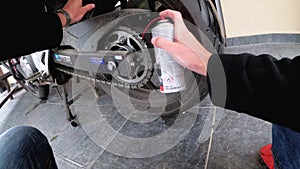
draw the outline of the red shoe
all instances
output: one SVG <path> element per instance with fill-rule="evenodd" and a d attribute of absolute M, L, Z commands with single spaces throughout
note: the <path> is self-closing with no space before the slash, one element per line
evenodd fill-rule
<path fill-rule="evenodd" d="M 276 168 L 274 166 L 274 160 L 272 154 L 271 147 L 272 149 L 272 144 L 268 144 L 266 145 L 260 149 L 260 156 L 263 161 L 263 163 L 269 168 L 267 169 L 272 169 Z"/>

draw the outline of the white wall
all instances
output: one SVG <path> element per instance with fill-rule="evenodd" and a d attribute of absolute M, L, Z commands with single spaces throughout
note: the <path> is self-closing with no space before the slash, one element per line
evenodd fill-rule
<path fill-rule="evenodd" d="M 223 16 L 224 21 L 226 38 L 264 34 L 279 33 L 300 34 L 300 0 L 220 0 Z"/>

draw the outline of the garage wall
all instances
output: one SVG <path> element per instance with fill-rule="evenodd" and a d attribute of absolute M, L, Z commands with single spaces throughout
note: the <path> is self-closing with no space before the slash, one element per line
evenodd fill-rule
<path fill-rule="evenodd" d="M 225 28 L 226 38 L 232 38 L 236 37 L 256 35 L 265 34 L 300 34 L 300 0 L 220 0 Z"/>

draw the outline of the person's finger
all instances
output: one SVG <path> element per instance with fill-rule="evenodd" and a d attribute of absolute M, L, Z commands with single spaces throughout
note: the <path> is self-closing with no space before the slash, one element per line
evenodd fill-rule
<path fill-rule="evenodd" d="M 89 11 L 93 9 L 94 7 L 95 9 L 95 4 L 88 4 L 84 6 L 83 5 L 83 9 L 86 11 Z"/>
<path fill-rule="evenodd" d="M 177 43 L 175 42 L 173 42 L 161 37 L 155 37 L 151 39 L 152 44 L 156 47 L 160 48 L 171 54 L 174 59 L 180 64 L 184 66 L 187 66 L 183 56 L 188 55 L 190 56 L 195 54 L 185 46 Z"/>
<path fill-rule="evenodd" d="M 173 19 L 174 22 L 175 32 L 176 35 L 174 36 L 179 36 L 181 33 L 182 32 L 186 31 L 187 29 L 181 14 L 180 12 L 173 10 L 168 9 L 166 10 L 165 10 L 161 12 L 160 11 L 160 16 L 163 17 L 168 17 L 172 19 Z"/>
<path fill-rule="evenodd" d="M 174 48 L 175 45 L 176 47 L 175 43 L 164 38 L 160 37 L 155 37 L 151 39 L 152 44 L 157 47 L 165 50 L 167 49 L 169 50 L 170 48 Z"/>
<path fill-rule="evenodd" d="M 180 17 L 181 13 L 177 11 L 169 9 L 167 9 L 165 10 L 160 12 L 159 15 L 161 16 L 168 17 L 174 19 L 177 17 Z"/>
<path fill-rule="evenodd" d="M 186 51 L 190 51 L 190 49 L 186 46 L 176 42 L 170 41 L 162 37 L 155 37 L 151 39 L 152 44 L 157 47 L 162 49 L 173 55 L 176 55 L 176 57 L 184 56 Z"/>
<path fill-rule="evenodd" d="M 168 17 L 174 20 L 175 24 L 176 22 L 178 23 L 182 23 L 183 21 L 183 19 L 181 13 L 177 11 L 169 9 L 165 10 L 159 13 L 159 15 L 164 17 Z"/>

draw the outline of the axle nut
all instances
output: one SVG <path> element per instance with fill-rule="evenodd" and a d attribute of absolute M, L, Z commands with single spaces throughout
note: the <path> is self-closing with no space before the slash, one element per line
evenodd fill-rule
<path fill-rule="evenodd" d="M 117 67 L 115 62 L 113 61 L 108 61 L 107 65 L 107 69 L 110 71 L 114 71 L 116 68 Z"/>

